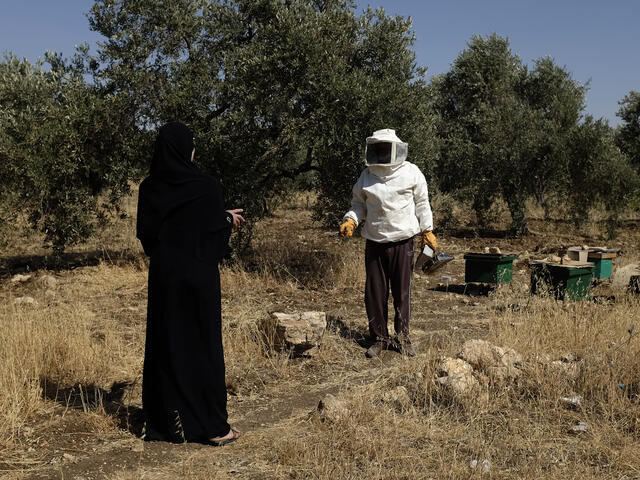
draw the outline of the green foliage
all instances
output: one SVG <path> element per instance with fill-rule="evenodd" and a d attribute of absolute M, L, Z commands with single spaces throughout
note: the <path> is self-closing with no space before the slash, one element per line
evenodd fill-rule
<path fill-rule="evenodd" d="M 46 241 L 57 250 L 87 239 L 97 219 L 105 210 L 115 208 L 131 182 L 143 176 L 152 154 L 153 131 L 165 121 L 180 120 L 191 126 L 196 134 L 196 163 L 222 180 L 229 208 L 243 207 L 250 220 L 257 220 L 297 189 L 314 187 L 319 193 L 314 216 L 330 225 L 348 208 L 353 184 L 363 167 L 364 138 L 379 128 L 394 128 L 410 146 L 409 159 L 424 171 L 434 192 L 443 194 L 450 206 L 455 196 L 473 205 L 481 224 L 487 222 L 495 199 L 504 198 L 512 216 L 512 234 L 526 233 L 525 201 L 532 196 L 548 211 L 550 198 L 567 199 L 580 220 L 596 201 L 606 205 L 614 220 L 637 187 L 637 175 L 629 166 L 627 155 L 638 168 L 639 95 L 633 91 L 622 101 L 619 114 L 624 121 L 615 138 L 622 153 L 614 147 L 612 132 L 605 123 L 583 118 L 585 88 L 547 57 L 537 60 L 531 72 L 510 49 L 508 41 L 496 35 L 472 38 L 449 72 L 425 83 L 425 69 L 416 66 L 410 19 L 386 15 L 381 9 L 355 14 L 355 2 L 345 0 L 96 0 L 89 16 L 90 27 L 104 36 L 95 59 L 84 46 L 68 62 L 53 54 L 36 66 L 9 56 L 0 65 L 0 225 L 12 209 L 27 212 L 34 226 L 46 233 Z M 246 243 L 251 235 L 250 227 L 239 240 Z"/>
<path fill-rule="evenodd" d="M 614 220 L 624 207 L 637 183 L 637 176 L 629 166 L 627 158 L 614 148 L 610 129 L 604 122 L 582 117 L 586 87 L 573 80 L 566 70 L 558 66 L 549 58 L 538 59 L 530 72 L 511 51 L 507 40 L 494 34 L 486 38 L 475 36 L 454 62 L 451 71 L 435 79 L 432 86 L 436 100 L 434 104 L 439 117 L 438 131 L 441 138 L 441 158 L 438 164 L 438 178 L 442 189 L 471 201 L 481 224 L 485 224 L 490 207 L 499 196 L 507 203 L 512 218 L 511 233 L 517 236 L 526 232 L 525 201 L 532 196 L 548 211 L 550 196 L 570 199 L 576 221 L 584 219 L 596 201 L 602 202 Z"/>
<path fill-rule="evenodd" d="M 487 212 L 496 198 L 503 194 L 512 214 L 514 228 L 519 234 L 524 228 L 524 203 L 529 193 L 522 188 L 523 171 L 527 168 L 535 143 L 534 116 L 520 93 L 523 81 L 527 73 L 519 58 L 512 53 L 507 40 L 495 35 L 485 38 L 477 36 L 472 38 L 466 50 L 454 61 L 452 69 L 433 83 L 438 97 L 436 107 L 441 119 L 439 130 L 442 141 L 441 161 L 438 170 L 440 185 L 444 191 L 460 191 L 472 202 L 480 223 L 485 223 Z"/>
<path fill-rule="evenodd" d="M 632 91 L 619 102 L 620 108 L 617 114 L 622 119 L 622 124 L 617 132 L 616 138 L 616 142 L 619 147 L 628 157 L 638 172 L 640 172 L 640 92 Z"/>
<path fill-rule="evenodd" d="M 97 87 L 87 84 L 84 79 L 80 51 L 73 64 L 63 62 L 58 56 L 47 54 L 50 70 L 45 70 L 42 62 L 35 65 L 8 55 L 0 65 L 0 175 L 3 187 L 0 193 L 0 202 L 5 212 L 11 209 L 27 214 L 33 226 L 45 233 L 45 241 L 59 253 L 66 246 L 83 241 L 91 235 L 95 218 L 104 207 L 117 205 L 119 199 L 129 191 L 129 179 L 137 158 L 136 129 L 126 112 L 126 105 L 121 105 L 117 96 L 103 95 Z M 105 206 L 98 203 L 98 196 L 104 192 L 106 196 Z"/>
<path fill-rule="evenodd" d="M 128 92 L 141 117 L 148 119 L 150 125 L 179 118 L 189 124 L 197 135 L 196 160 L 203 168 L 222 179 L 229 205 L 246 208 L 250 218 L 256 219 L 265 214 L 265 206 L 286 195 L 299 175 L 316 171 L 315 181 L 321 193 L 317 208 L 318 218 L 335 219 L 348 205 L 351 187 L 362 167 L 363 140 L 374 128 L 395 127 L 412 146 L 412 154 L 424 168 L 429 125 L 420 97 L 424 89 L 423 72 L 415 65 L 409 21 L 386 16 L 381 10 L 356 17 L 353 2 L 339 1 L 230 0 L 226 2 L 138 0 L 123 1 L 97 0 L 90 17 L 91 27 L 106 36 L 99 59 L 106 65 L 103 74 L 113 90 Z"/>
<path fill-rule="evenodd" d="M 603 205 L 609 213 L 608 222 L 608 234 L 612 236 L 620 213 L 629 206 L 632 199 L 636 197 L 640 183 L 637 175 L 627 158 L 615 145 L 612 130 L 604 120 L 594 120 L 591 116 L 587 116 L 585 120 L 578 128 L 574 130 L 570 145 L 572 162 L 571 167 L 571 189 L 568 196 L 575 213 L 575 220 L 578 224 L 586 222 L 589 209 L 597 205 Z"/>

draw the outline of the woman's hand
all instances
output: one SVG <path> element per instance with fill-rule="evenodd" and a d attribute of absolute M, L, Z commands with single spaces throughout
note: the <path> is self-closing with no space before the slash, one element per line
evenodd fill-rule
<path fill-rule="evenodd" d="M 247 221 L 239 214 L 244 211 L 242 210 L 244 209 L 234 209 L 230 210 L 226 210 L 226 212 L 230 214 L 232 217 L 233 228 L 236 229 L 240 227 L 243 222 Z"/>

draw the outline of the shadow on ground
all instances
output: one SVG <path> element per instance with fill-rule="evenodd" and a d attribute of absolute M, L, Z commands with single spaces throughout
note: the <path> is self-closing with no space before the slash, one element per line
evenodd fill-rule
<path fill-rule="evenodd" d="M 496 289 L 495 285 L 467 283 L 457 284 L 439 285 L 431 288 L 428 290 L 434 291 L 452 293 L 470 296 L 487 296 Z"/>
<path fill-rule="evenodd" d="M 129 250 L 93 250 L 93 251 L 74 253 L 66 253 L 60 256 L 49 254 L 26 256 L 13 256 L 0 258 L 0 277 L 33 271 L 42 269 L 54 271 L 63 271 L 72 270 L 79 267 L 90 266 L 95 266 L 103 262 L 107 262 L 118 265 L 127 264 L 138 262 L 144 258 L 140 253 Z"/>
<path fill-rule="evenodd" d="M 367 332 L 350 328 L 342 319 L 341 317 L 327 315 L 327 328 L 328 330 L 337 334 L 343 338 L 351 340 L 358 344 L 361 347 L 365 349 L 369 348 L 373 344 L 372 340 Z"/>
<path fill-rule="evenodd" d="M 115 419 L 120 428 L 129 432 L 140 438 L 143 434 L 144 418 L 142 408 L 126 404 L 123 398 L 126 392 L 135 385 L 135 381 L 114 382 L 109 391 L 94 385 L 85 385 L 79 384 L 69 387 L 62 387 L 51 379 L 43 378 L 40 382 L 43 398 L 53 401 L 66 408 L 87 411 L 98 409 L 103 409 L 106 414 Z"/>

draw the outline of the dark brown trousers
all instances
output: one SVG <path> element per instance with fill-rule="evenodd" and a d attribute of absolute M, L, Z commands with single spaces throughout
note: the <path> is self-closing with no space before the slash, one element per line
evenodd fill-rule
<path fill-rule="evenodd" d="M 365 296 L 365 303 L 369 324 L 369 330 L 372 337 L 385 341 L 390 340 L 387 324 L 388 320 L 388 301 L 390 289 L 392 294 L 395 313 L 394 326 L 396 334 L 400 336 L 408 336 L 411 311 L 410 303 L 411 297 L 411 281 L 414 262 L 414 244 L 413 237 L 409 239 L 397 242 L 381 243 L 367 240 L 365 252 L 366 275 Z"/>

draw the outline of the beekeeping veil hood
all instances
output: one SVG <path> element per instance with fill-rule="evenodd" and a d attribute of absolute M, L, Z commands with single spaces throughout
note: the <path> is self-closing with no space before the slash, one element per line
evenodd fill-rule
<path fill-rule="evenodd" d="M 408 144 L 401 141 L 397 136 L 393 129 L 383 129 L 373 132 L 372 136 L 366 138 L 365 161 L 367 166 L 396 166 L 401 164 L 406 160 L 408 153 Z"/>

